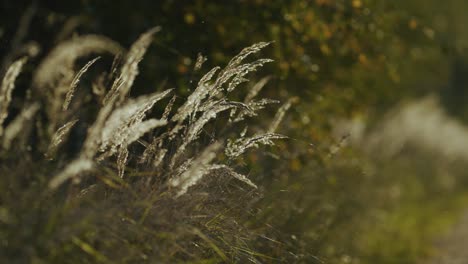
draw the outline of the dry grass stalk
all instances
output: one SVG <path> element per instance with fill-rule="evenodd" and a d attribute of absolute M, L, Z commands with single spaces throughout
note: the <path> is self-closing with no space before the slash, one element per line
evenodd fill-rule
<path fill-rule="evenodd" d="M 292 98 L 291 98 L 279 108 L 275 116 L 273 121 L 270 125 L 269 129 L 268 130 L 269 133 L 274 133 L 277 129 L 279 125 L 283 119 L 286 113 L 292 105 L 294 103 L 298 101 L 298 98 L 294 98 L 296 97 Z"/>
<path fill-rule="evenodd" d="M 12 98 L 12 92 L 15 86 L 15 82 L 23 67 L 26 62 L 26 58 L 21 58 L 13 63 L 8 69 L 2 81 L 0 89 L 0 137 L 3 133 L 3 124 L 8 115 L 8 108 L 11 102 Z"/>
<path fill-rule="evenodd" d="M 129 51 L 127 55 L 124 63 L 121 69 L 120 76 L 116 80 L 113 85 L 111 89 L 104 99 L 104 104 L 109 103 L 107 102 L 114 100 L 113 97 L 119 97 L 119 102 L 122 102 L 129 92 L 138 73 L 138 63 L 142 60 L 145 53 L 152 41 L 153 35 L 160 30 L 160 27 L 155 27 L 143 34 L 132 46 Z"/>
<path fill-rule="evenodd" d="M 74 125 L 78 122 L 78 119 L 77 119 L 66 123 L 66 124 L 61 127 L 55 132 L 53 136 L 47 152 L 45 155 L 48 159 L 53 159 L 57 150 L 66 139 Z"/>
<path fill-rule="evenodd" d="M 62 108 L 65 112 L 67 110 L 71 101 L 75 90 L 79 82 L 82 75 L 101 57 L 98 57 L 90 61 L 77 73 L 72 81 L 68 91 L 66 94 L 64 104 L 63 102 Z"/>
<path fill-rule="evenodd" d="M 170 186 L 178 188 L 177 196 L 182 195 L 187 192 L 188 188 L 194 185 L 199 181 L 210 171 L 210 164 L 215 158 L 217 154 L 217 151 L 221 149 L 222 145 L 218 142 L 207 147 L 196 159 L 192 160 L 186 168 L 181 174 L 174 177 L 169 181 Z"/>

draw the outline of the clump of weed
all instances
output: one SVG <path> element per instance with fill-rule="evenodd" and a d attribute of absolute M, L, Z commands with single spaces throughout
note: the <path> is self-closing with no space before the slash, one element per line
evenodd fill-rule
<path fill-rule="evenodd" d="M 139 70 L 139 65 L 159 28 L 155 27 L 143 34 L 127 51 L 117 43 L 103 36 L 91 35 L 76 36 L 59 44 L 46 55 L 33 73 L 26 96 L 12 99 L 15 82 L 27 61 L 27 57 L 18 58 L 7 70 L 0 88 L 0 221 L 1 259 L 19 261 L 67 262 L 88 261 L 104 262 L 179 261 L 183 260 L 240 261 L 272 258 L 255 251 L 250 244 L 261 235 L 234 220 L 252 213 L 250 204 L 259 198 L 258 186 L 248 177 L 239 172 L 237 159 L 249 149 L 264 145 L 274 145 L 274 141 L 287 138 L 275 132 L 291 101 L 280 108 L 270 127 L 262 131 L 258 129 L 250 130 L 241 122 L 246 118 L 256 116 L 259 110 L 278 101 L 267 99 L 255 99 L 267 82 L 268 77 L 255 84 L 242 102 L 230 99 L 233 91 L 249 79 L 245 77 L 272 60 L 264 58 L 245 62 L 271 43 L 258 43 L 244 49 L 223 68 L 216 67 L 206 73 L 188 98 L 182 100 L 170 89 L 136 97 L 129 96 Z M 102 68 L 108 55 L 116 56 L 108 72 L 96 73 L 96 69 Z M 155 105 L 163 103 L 167 104 L 163 112 L 156 110 Z M 81 68 L 80 61 L 92 57 Z M 199 61 L 197 69 L 201 68 L 204 59 Z M 13 108 L 19 113 L 9 114 Z M 16 99 L 16 106 L 9 105 Z"/>

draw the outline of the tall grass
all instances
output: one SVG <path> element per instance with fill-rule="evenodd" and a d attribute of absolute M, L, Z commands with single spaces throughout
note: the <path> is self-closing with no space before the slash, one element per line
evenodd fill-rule
<path fill-rule="evenodd" d="M 281 106 L 269 129 L 250 129 L 241 123 L 247 118 L 257 116 L 260 110 L 278 101 L 255 98 L 267 82 L 266 78 L 253 85 L 243 101 L 233 101 L 231 94 L 248 80 L 248 74 L 271 62 L 270 58 L 246 61 L 271 44 L 263 42 L 245 48 L 223 68 L 215 67 L 206 73 L 188 98 L 179 98 L 172 88 L 137 97 L 131 97 L 131 90 L 139 72 L 139 64 L 160 28 L 153 28 L 142 35 L 127 51 L 117 43 L 103 36 L 91 35 L 78 36 L 60 43 L 43 57 L 37 68 L 24 76 L 33 76 L 27 85 L 23 80 L 21 89 L 27 89 L 25 97 L 12 98 L 13 89 L 27 62 L 27 57 L 17 59 L 5 73 L 0 91 L 0 202 L 0 259 L 9 262 L 77 262 L 206 261 L 210 262 L 272 259 L 251 248 L 249 241 L 257 239 L 260 234 L 250 233 L 231 216 L 249 215 L 249 204 L 257 194 L 257 184 L 241 173 L 238 160 L 247 150 L 264 145 L 274 145 L 274 141 L 288 138 L 275 132 L 291 102 Z M 117 57 L 108 71 L 98 72 L 105 66 L 108 55 Z M 196 64 L 201 69 L 204 58 Z"/>

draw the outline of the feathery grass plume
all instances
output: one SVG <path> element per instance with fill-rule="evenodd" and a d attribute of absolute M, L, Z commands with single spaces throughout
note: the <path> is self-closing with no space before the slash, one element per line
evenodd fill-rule
<path fill-rule="evenodd" d="M 78 122 L 78 119 L 73 120 L 68 122 L 57 130 L 52 137 L 52 139 L 49 145 L 47 153 L 44 155 L 49 159 L 53 159 L 57 150 L 61 145 L 65 139 L 66 139 L 74 125 Z"/>
<path fill-rule="evenodd" d="M 227 68 L 231 68 L 237 66 L 246 58 L 250 55 L 253 54 L 257 53 L 272 43 L 273 42 L 260 42 L 245 48 L 237 55 L 232 58 L 228 64 Z"/>
<path fill-rule="evenodd" d="M 119 148 L 126 147 L 151 129 L 167 124 L 167 120 L 158 120 L 154 119 L 143 122 L 142 121 L 147 111 L 151 109 L 155 103 L 169 94 L 173 90 L 168 90 L 161 93 L 157 93 L 147 96 L 142 96 L 134 100 L 130 100 L 125 104 L 113 111 L 111 104 L 104 106 L 98 114 L 97 119 L 90 129 L 79 158 L 77 162 L 80 160 L 92 160 L 98 151 L 105 152 L 99 159 L 101 160 L 116 153 Z M 51 181 L 50 187 L 54 189 L 74 175 L 71 174 L 80 175 L 77 173 L 79 166 L 74 169 L 68 169 L 71 165 L 76 166 L 76 164 L 69 165 Z M 83 169 L 88 169 L 88 167 L 83 167 Z"/>
<path fill-rule="evenodd" d="M 166 120 L 168 120 L 168 118 L 171 112 L 173 106 L 177 97 L 174 95 L 166 106 L 162 116 L 161 119 Z"/>
<path fill-rule="evenodd" d="M 298 100 L 297 96 L 292 98 L 288 99 L 288 101 L 281 106 L 278 110 L 275 116 L 273 121 L 270 125 L 269 129 L 268 130 L 269 133 L 274 133 L 277 129 L 279 125 L 283 119 L 286 113 L 292 105 L 292 104 L 297 102 Z"/>
<path fill-rule="evenodd" d="M 268 145 L 274 145 L 273 139 L 287 139 L 288 137 L 279 134 L 273 133 L 268 133 L 260 135 L 255 135 L 251 137 L 244 138 L 244 137 L 234 140 L 236 141 L 228 140 L 227 146 L 225 150 L 225 154 L 231 159 L 235 158 L 243 154 L 247 150 L 251 148 L 258 148 L 259 144 Z"/>
<path fill-rule="evenodd" d="M 96 57 L 96 58 L 90 61 L 84 66 L 81 69 L 75 76 L 72 81 L 69 88 L 68 92 L 66 93 L 65 100 L 63 103 L 62 108 L 64 111 L 67 110 L 72 99 L 75 90 L 79 82 L 81 77 L 96 61 L 100 59 L 100 57 Z"/>
<path fill-rule="evenodd" d="M 238 106 L 238 105 L 232 102 L 227 101 L 223 100 L 219 100 L 217 101 L 209 102 L 205 105 L 202 113 L 200 117 L 195 121 L 190 124 L 187 129 L 187 132 L 184 138 L 183 142 L 178 148 L 175 154 L 173 155 L 170 166 L 173 167 L 182 153 L 185 151 L 188 145 L 198 138 L 203 128 L 210 120 L 215 119 L 217 115 L 221 112 L 225 111 Z"/>
<path fill-rule="evenodd" d="M 261 67 L 265 64 L 274 61 L 270 59 L 258 59 L 256 61 L 239 65 L 235 64 L 231 65 L 230 64 L 220 72 L 216 81 L 214 85 L 214 89 L 211 89 L 210 94 L 210 98 L 214 98 L 217 95 L 224 90 L 224 84 L 231 80 L 231 81 L 226 89 L 227 92 L 231 92 L 241 83 L 249 80 L 243 77 L 251 72 L 256 71 L 257 68 Z"/>
<path fill-rule="evenodd" d="M 4 132 L 2 145 L 5 150 L 9 150 L 11 146 L 12 141 L 16 138 L 22 133 L 26 132 L 25 128 L 30 122 L 34 116 L 40 108 L 40 105 L 36 102 L 25 107 L 21 112 L 6 128 Z"/>
<path fill-rule="evenodd" d="M 104 104 L 108 103 L 113 97 L 119 97 L 119 102 L 122 102 L 129 92 L 138 73 L 138 64 L 142 59 L 152 41 L 153 36 L 160 30 L 160 27 L 154 27 L 145 33 L 141 35 L 139 39 L 132 45 L 126 57 L 119 76 L 115 81 L 111 88 L 111 89 L 104 99 Z"/>
<path fill-rule="evenodd" d="M 196 114 L 199 110 L 199 106 L 203 104 L 203 100 L 209 95 L 209 99 L 213 98 L 223 90 L 223 85 L 232 78 L 232 80 L 227 89 L 228 93 L 236 88 L 238 84 L 239 84 L 245 80 L 244 76 L 262 66 L 266 63 L 273 61 L 269 59 L 260 59 L 253 62 L 240 65 L 240 63 L 250 55 L 258 52 L 270 44 L 271 43 L 261 42 L 244 49 L 229 62 L 228 65 L 218 73 L 221 67 L 216 67 L 211 70 L 201 78 L 195 90 L 188 98 L 185 104 L 178 109 L 177 113 L 173 116 L 173 120 L 181 122 L 185 120 L 189 116 Z M 218 75 L 215 81 L 211 82 L 211 81 L 217 72 Z"/>
<path fill-rule="evenodd" d="M 215 165 L 211 165 L 209 168 L 210 171 L 217 171 L 228 174 L 228 176 L 230 176 L 235 178 L 238 180 L 243 182 L 252 187 L 256 189 L 259 188 L 253 182 L 244 175 L 240 174 L 235 171 L 230 167 L 226 165 L 222 164 L 213 164 Z"/>
<path fill-rule="evenodd" d="M 69 164 L 58 174 L 54 177 L 52 179 L 49 183 L 49 188 L 51 189 L 55 189 L 61 185 L 68 180 L 73 179 L 79 179 L 77 175 L 79 175 L 85 172 L 92 170 L 94 166 L 94 162 L 91 160 L 84 157 L 79 157 L 81 158 L 76 159 Z"/>
<path fill-rule="evenodd" d="M 241 108 L 251 116 L 255 115 L 254 111 L 246 104 L 238 102 L 232 102 L 225 99 L 216 100 L 215 97 L 224 90 L 228 93 L 233 91 L 239 84 L 247 80 L 244 76 L 271 61 L 270 59 L 260 59 L 249 63 L 241 64 L 248 56 L 257 52 L 269 45 L 269 43 L 261 42 L 244 49 L 228 63 L 226 67 L 218 73 L 216 80 L 210 83 L 213 78 L 220 68 L 216 67 L 203 76 L 194 92 L 189 97 L 184 105 L 178 109 L 177 113 L 173 117 L 173 121 L 183 122 L 187 117 L 191 117 L 184 140 L 172 157 L 170 167 L 174 166 L 180 156 L 191 142 L 197 139 L 204 126 L 221 112 L 235 108 Z M 226 89 L 222 87 L 230 80 L 231 80 Z M 196 117 L 197 112 L 202 112 L 200 117 Z M 257 105 L 257 110 L 261 109 L 261 105 Z M 175 128 L 176 133 L 181 126 Z M 266 101 L 260 104 L 266 104 Z"/>
<path fill-rule="evenodd" d="M 244 103 L 247 107 L 238 111 L 238 109 L 232 109 L 230 113 L 229 122 L 236 122 L 243 121 L 246 116 L 253 117 L 257 115 L 256 113 L 264 108 L 269 104 L 279 103 L 279 101 L 264 98 L 257 101 L 253 100 L 258 94 L 261 90 L 268 82 L 271 78 L 271 75 L 263 78 L 259 81 L 250 89 L 248 93 L 244 99 Z M 237 112 L 237 117 L 236 115 Z"/>
<path fill-rule="evenodd" d="M 109 141 L 109 135 L 102 134 L 101 130 L 105 129 L 106 122 L 114 109 L 116 103 L 122 103 L 129 91 L 138 73 L 138 66 L 152 40 L 153 35 L 161 29 L 159 27 L 155 27 L 142 35 L 132 46 L 126 57 L 126 59 L 120 71 L 120 75 L 115 80 L 110 90 L 103 99 L 103 104 L 104 106 L 100 111 L 96 120 L 93 125 L 89 130 L 87 139 L 85 141 L 83 154 L 88 158 L 92 158 L 97 153 L 98 149 L 103 149 L 102 142 L 105 141 L 105 142 Z M 119 56 L 117 56 L 113 63 L 111 74 L 113 73 L 118 61 Z M 110 123 L 111 128 L 119 122 L 114 120 L 114 124 Z M 114 114 L 114 119 L 124 118 Z M 152 107 L 152 106 L 142 112 L 144 113 Z M 111 150 L 115 153 L 115 147 Z"/>
<path fill-rule="evenodd" d="M 232 102 L 223 100 L 214 101 L 204 105 L 203 111 L 200 117 L 189 125 L 186 136 L 185 143 L 188 144 L 193 141 L 197 139 L 201 132 L 203 127 L 211 120 L 216 118 L 219 113 L 238 106 L 238 105 Z"/>
<path fill-rule="evenodd" d="M 254 54 L 271 44 L 270 42 L 261 42 L 253 45 L 249 47 L 243 49 L 239 54 L 232 58 L 226 67 L 220 74 L 215 84 L 216 88 L 215 93 L 211 94 L 211 96 L 215 96 L 221 87 L 230 79 L 234 77 L 226 91 L 230 92 L 235 89 L 237 85 L 246 80 L 244 77 L 248 72 L 255 71 L 259 67 L 263 66 L 263 64 L 273 61 L 270 59 L 260 59 L 251 63 L 241 64 L 243 60 L 247 58 L 249 55 Z"/>
<path fill-rule="evenodd" d="M 121 68 L 123 58 L 123 54 L 122 53 L 118 53 L 120 54 L 115 55 L 112 63 L 108 77 L 109 82 L 110 81 L 115 79 L 114 78 L 117 76 L 120 66 Z"/>
<path fill-rule="evenodd" d="M 63 107 L 66 95 L 69 91 L 75 76 L 74 65 L 77 59 L 95 53 L 102 53 L 119 54 L 124 50 L 120 45 L 109 38 L 97 35 L 85 35 L 76 37 L 58 44 L 43 60 L 38 67 L 33 77 L 33 84 L 36 88 L 39 96 L 44 96 L 47 102 L 45 108 L 49 121 L 47 133 L 51 136 L 56 130 L 58 125 L 64 121 L 63 115 L 67 114 L 63 111 Z"/>
<path fill-rule="evenodd" d="M 115 77 L 117 76 L 118 70 L 121 65 L 122 57 L 123 55 L 120 53 L 116 55 L 115 54 L 109 73 L 105 72 L 102 73 L 93 81 L 92 86 L 92 91 L 94 95 L 96 95 L 98 100 L 100 104 L 103 104 L 104 99 L 106 95 L 107 90 L 107 86 L 109 86 L 111 82 L 115 81 Z"/>
<path fill-rule="evenodd" d="M 217 153 L 221 148 L 223 144 L 216 142 L 209 146 L 197 157 L 190 162 L 189 162 L 187 166 L 180 166 L 185 169 L 180 175 L 177 175 L 169 180 L 169 185 L 173 187 L 178 188 L 177 196 L 181 196 L 187 192 L 188 188 L 194 185 L 204 177 L 210 170 L 210 164 L 216 157 Z"/>
<path fill-rule="evenodd" d="M 129 156 L 128 145 L 140 139 L 143 135 L 157 127 L 165 126 L 167 130 L 158 136 L 154 137 L 151 143 L 139 140 L 146 147 L 139 159 L 139 163 L 146 163 L 155 168 L 165 161 L 169 161 L 169 169 L 174 172 L 166 176 L 170 186 L 179 188 L 178 197 L 186 192 L 189 187 L 197 183 L 201 178 L 212 170 L 229 175 L 251 186 L 256 187 L 250 180 L 226 166 L 219 165 L 208 167 L 222 146 L 218 143 L 210 145 L 203 153 L 194 159 L 181 159 L 182 155 L 190 144 L 198 139 L 206 124 L 217 117 L 219 113 L 232 109 L 241 109 L 242 115 L 252 116 L 265 105 L 275 101 L 266 99 L 255 102 L 252 100 L 269 79 L 261 80 L 246 97 L 246 103 L 236 102 L 228 100 L 224 91 L 230 92 L 245 80 L 244 76 L 271 60 L 263 59 L 248 63 L 240 64 L 244 59 L 268 45 L 268 43 L 260 43 L 245 49 L 237 56 L 221 72 L 219 67 L 215 67 L 202 77 L 197 87 L 187 100 L 176 112 L 172 119 L 168 120 L 169 115 L 175 100 L 175 95 L 167 104 L 161 119 L 152 119 L 144 120 L 148 111 L 160 100 L 166 97 L 172 90 L 141 96 L 135 99 L 125 99 L 138 72 L 138 65 L 151 42 L 151 38 L 158 28 L 154 28 L 143 35 L 132 45 L 118 76 L 103 101 L 103 106 L 98 113 L 96 120 L 89 130 L 79 158 L 66 167 L 51 181 L 50 186 L 55 188 L 84 171 L 91 169 L 92 165 L 117 153 L 117 167 L 119 176 L 123 177 Z M 239 140 L 229 145 L 227 152 L 231 154 L 231 158 L 241 155 L 247 148 L 256 147 L 260 144 L 273 144 L 272 140 L 286 137 L 277 134 L 269 133 Z M 167 145 L 172 145 L 175 151 L 169 152 Z M 180 163 L 175 171 L 171 168 L 180 161 Z M 230 80 L 228 86 L 225 90 L 223 86 Z M 183 122 L 189 117 L 188 122 Z M 223 94 L 215 98 L 219 93 Z"/>
<path fill-rule="evenodd" d="M 227 88 L 227 91 L 230 92 L 234 90 L 241 83 L 249 81 L 248 79 L 244 78 L 244 76 L 251 72 L 255 72 L 257 68 L 261 67 L 265 64 L 274 61 L 270 59 L 260 59 L 251 63 L 242 65 L 236 68 L 233 72 L 234 76 Z"/>
<path fill-rule="evenodd" d="M 128 135 L 125 139 L 124 144 L 121 145 L 127 146 L 132 143 L 136 141 L 140 138 L 146 133 L 154 129 L 154 128 L 161 127 L 167 125 L 167 121 L 165 120 L 154 119 L 150 119 L 148 120 L 139 122 L 129 127 L 128 131 Z"/>
<path fill-rule="evenodd" d="M 276 104 L 280 101 L 269 99 L 264 98 L 257 101 L 249 101 L 248 103 L 244 103 L 246 106 L 246 108 L 242 108 L 238 111 L 235 111 L 238 109 L 235 109 L 231 110 L 229 122 L 237 122 L 242 121 L 247 117 L 252 117 L 257 116 L 257 112 L 260 110 L 264 109 L 267 105 L 272 104 Z M 236 112 L 238 112 L 237 116 L 235 116 Z"/>
<path fill-rule="evenodd" d="M 186 102 L 180 107 L 172 119 L 174 121 L 182 122 L 189 116 L 196 113 L 203 99 L 209 94 L 210 90 L 215 89 L 214 85 L 209 84 L 209 83 L 217 72 L 220 70 L 220 67 L 216 67 L 212 69 L 201 78 L 196 88 L 193 93 L 189 95 Z"/>
<path fill-rule="evenodd" d="M 172 90 L 167 90 L 160 93 L 155 93 L 151 95 L 143 96 L 133 100 L 130 100 L 125 104 L 114 110 L 112 104 L 105 105 L 98 114 L 98 118 L 90 129 L 88 136 L 85 142 L 85 149 L 92 157 L 98 150 L 105 151 L 108 146 L 115 148 L 120 144 L 111 144 L 118 142 L 123 142 L 123 135 L 120 135 L 120 139 L 118 139 L 119 133 L 124 134 L 130 131 L 130 126 L 140 123 L 143 119 L 148 111 L 153 107 L 155 103 L 167 96 Z M 163 125 L 164 120 L 160 120 L 160 124 Z"/>
<path fill-rule="evenodd" d="M 142 123 L 147 111 L 148 111 L 153 107 L 155 103 L 167 96 L 172 90 L 166 90 L 166 91 L 146 96 L 142 96 L 134 100 L 130 100 L 120 107 L 114 110 L 107 120 L 102 128 L 100 139 L 98 140 L 99 144 L 99 150 L 103 152 L 109 149 L 111 154 L 115 153 L 117 147 L 121 145 L 125 142 L 129 144 L 140 137 L 134 139 L 135 135 L 139 135 L 143 132 L 145 133 L 151 129 L 158 126 L 162 126 L 166 124 L 168 120 L 157 120 L 153 119 L 146 123 Z M 129 139 L 131 136 L 133 139 Z"/>
<path fill-rule="evenodd" d="M 15 81 L 21 71 L 23 66 L 26 62 L 27 58 L 21 58 L 13 63 L 8 69 L 2 81 L 0 89 L 0 137 L 3 133 L 3 124 L 8 115 L 8 108 L 12 99 L 12 92 L 15 86 Z"/>

